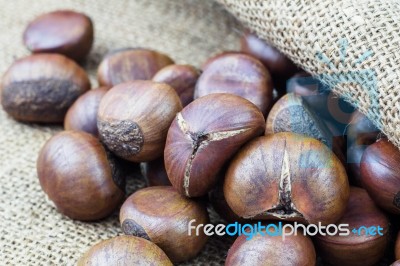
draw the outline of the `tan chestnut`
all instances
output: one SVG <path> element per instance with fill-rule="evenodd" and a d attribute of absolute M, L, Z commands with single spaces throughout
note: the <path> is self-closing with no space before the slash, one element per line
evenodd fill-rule
<path fill-rule="evenodd" d="M 265 126 L 263 115 L 256 106 L 244 98 L 231 94 L 222 94 L 218 93 L 208 95 L 200 98 L 187 105 L 176 117 L 173 121 L 169 130 L 164 153 L 165 165 L 168 176 L 172 184 L 180 193 L 189 197 L 196 197 L 204 195 L 213 188 L 217 181 L 217 174 L 223 166 L 230 158 L 243 144 L 262 133 Z"/>
<path fill-rule="evenodd" d="M 349 195 L 349 188 L 348 179 L 344 168 L 336 156 L 322 143 L 315 139 L 306 137 L 295 133 L 284 132 L 260 137 L 252 141 L 242 148 L 234 157 L 226 173 L 224 185 L 224 194 L 227 201 L 232 210 L 241 217 L 259 219 L 275 219 L 295 221 L 312 224 L 322 223 L 327 224 L 336 222 L 344 213 Z"/>
<path fill-rule="evenodd" d="M 90 90 L 78 98 L 74 103 L 69 109 L 66 114 L 64 122 L 64 126 L 65 130 L 69 130 L 82 131 L 98 136 L 97 121 L 97 114 L 99 105 L 102 98 L 110 88 L 106 87 L 101 87 L 96 89 Z"/>
<path fill-rule="evenodd" d="M 115 210 L 124 198 L 124 180 L 121 172 L 118 167 L 117 162 L 105 149 L 96 137 L 84 132 L 70 131 L 64 131 L 52 137 L 44 146 L 41 150 L 37 162 L 37 171 L 40 183 L 43 190 L 54 203 L 60 212 L 73 219 L 88 221 L 100 219 L 105 217 Z"/>
<path fill-rule="evenodd" d="M 182 108 L 179 97 L 173 88 L 166 84 L 158 83 L 150 81 L 133 81 L 117 85 L 107 92 L 101 101 L 98 112 L 98 125 L 99 135 L 103 143 L 114 153 L 118 156 L 134 162 L 141 162 L 153 160 L 161 156 L 163 152 L 168 129 L 177 112 L 179 112 Z"/>
<path fill-rule="evenodd" d="M 93 44 L 94 34 L 93 25 L 91 19 L 85 14 L 69 10 L 58 10 L 41 15 L 29 23 L 23 34 L 23 41 L 25 46 L 34 53 L 55 53 L 62 54 L 74 60 L 79 61 L 83 59 L 89 52 Z"/>
<path fill-rule="evenodd" d="M 152 80 L 156 82 L 166 83 L 172 87 L 176 90 L 181 100 L 183 107 L 193 101 L 194 89 L 198 79 L 200 72 L 194 67 L 190 65 L 175 65 L 170 65 L 163 68 L 155 74 Z"/>
<path fill-rule="evenodd" d="M 112 86 L 129 81 L 140 80 L 149 80 L 161 69 L 166 66 L 174 63 L 173 60 L 166 55 L 153 50 L 138 48 L 126 48 L 110 52 L 108 55 L 107 54 L 100 64 L 97 72 L 99 84 L 102 86 Z"/>
<path fill-rule="evenodd" d="M 350 197 L 344 214 L 337 224 L 348 224 L 349 231 L 354 229 L 358 230 L 358 232 L 343 236 L 338 234 L 332 234 L 332 228 L 330 236 L 326 231 L 324 235 L 316 235 L 315 242 L 319 253 L 326 262 L 335 265 L 352 266 L 363 265 L 361 266 L 375 265 L 384 256 L 386 247 L 388 243 L 389 229 L 389 222 L 388 218 L 375 204 L 369 196 L 366 190 L 355 187 L 350 188 Z M 372 233 L 367 228 L 373 227 L 376 227 Z"/>
<path fill-rule="evenodd" d="M 386 139 L 381 139 L 367 148 L 364 152 L 360 164 L 361 180 L 362 184 L 376 204 L 385 210 L 394 214 L 400 214 L 400 150 Z"/>
<path fill-rule="evenodd" d="M 63 121 L 65 115 L 68 109 L 79 96 L 90 89 L 90 83 L 87 75 L 84 70 L 73 61 L 64 56 L 56 54 L 35 54 L 18 60 L 12 64 L 3 77 L 1 87 L 1 102 L 4 109 L 10 116 L 17 120 L 28 122 L 59 123 Z"/>
<path fill-rule="evenodd" d="M 91 247 L 77 262 L 77 266 L 89 266 L 87 265 L 95 266 L 109 266 L 148 265 L 171 266 L 173 265 L 165 253 L 156 245 L 149 241 L 142 238 L 131 236 L 118 236 L 110 239 L 104 240 Z"/>
<path fill-rule="evenodd" d="M 203 72 L 198 80 L 195 91 L 195 99 L 207 95 L 214 93 L 231 93 L 243 97 L 256 105 L 264 115 L 266 115 L 272 102 L 272 96 L 273 86 L 269 73 L 260 61 L 248 55 L 237 53 L 226 53 L 228 54 L 219 55 L 212 58 L 208 61 L 203 70 Z"/>
<path fill-rule="evenodd" d="M 132 235 L 139 236 L 152 241 L 160 247 L 168 256 L 175 263 L 187 260 L 196 256 L 204 246 L 207 240 L 207 236 L 201 230 L 199 236 L 193 233 L 189 235 L 188 230 L 190 221 L 195 220 L 191 225 L 207 224 L 209 220 L 207 210 L 202 204 L 191 199 L 186 198 L 178 193 L 171 186 L 159 186 L 141 189 L 130 196 L 124 203 L 121 208 L 120 215 L 120 220 L 123 232 L 128 235 Z"/>
<path fill-rule="evenodd" d="M 300 232 L 296 235 L 286 236 L 284 240 L 281 235 L 273 235 L 276 233 L 273 229 L 269 229 L 267 233 L 264 229 L 262 236 L 259 232 L 247 241 L 248 236 L 244 235 L 239 236 L 229 250 L 225 263 L 226 266 L 243 266 L 241 265 L 252 266 L 264 265 L 273 266 L 279 266 L 283 265 L 292 266 L 302 265 L 307 266 L 312 266 L 316 265 L 316 253 L 312 241 L 301 233 Z"/>

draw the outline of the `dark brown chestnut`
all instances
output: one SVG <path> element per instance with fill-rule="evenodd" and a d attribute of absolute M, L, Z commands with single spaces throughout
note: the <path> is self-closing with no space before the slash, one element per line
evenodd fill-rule
<path fill-rule="evenodd" d="M 241 51 L 245 53 L 249 54 L 260 60 L 264 65 L 270 72 L 274 78 L 287 78 L 293 75 L 298 69 L 293 62 L 275 48 L 255 35 L 249 32 L 245 32 L 241 39 Z"/>
<path fill-rule="evenodd" d="M 387 211 L 396 214 L 400 214 L 400 150 L 386 139 L 381 139 L 367 148 L 364 152 L 361 161 L 360 167 L 362 184 L 376 204 Z"/>
<path fill-rule="evenodd" d="M 191 220 L 195 220 L 191 225 L 206 224 L 209 220 L 207 210 L 201 203 L 185 197 L 181 195 L 169 186 L 160 186 L 141 189 L 130 196 L 121 207 L 120 216 L 120 220 L 123 232 L 128 235 L 135 235 L 150 240 L 159 246 L 168 256 L 174 263 L 184 261 L 194 257 L 199 253 L 207 241 L 207 237 L 204 232 L 200 230 L 198 235 L 188 233 L 189 224 Z"/>
<path fill-rule="evenodd" d="M 198 69 L 190 65 L 175 65 L 170 65 L 163 68 L 155 74 L 152 80 L 156 82 L 166 83 L 175 89 L 179 96 L 181 100 L 183 107 L 193 101 L 194 90 L 200 73 Z"/>
<path fill-rule="evenodd" d="M 205 195 L 217 183 L 217 174 L 234 153 L 245 143 L 263 132 L 265 125 L 263 116 L 259 109 L 249 101 L 236 95 L 223 93 L 216 93 L 199 98 L 185 107 L 174 119 L 168 132 L 167 140 L 164 152 L 165 165 L 168 176 L 172 184 L 180 193 L 189 197 L 196 197 Z"/>
<path fill-rule="evenodd" d="M 60 212 L 73 219 L 88 221 L 100 219 L 105 217 L 115 210 L 122 201 L 124 197 L 124 180 L 116 161 L 111 154 L 107 152 L 97 138 L 85 132 L 69 131 L 64 131 L 51 138 L 45 145 L 40 152 L 37 162 L 37 171 L 40 183 L 43 190 L 54 203 Z"/>
<path fill-rule="evenodd" d="M 110 89 L 107 87 L 101 87 L 96 89 L 90 90 L 78 98 L 75 102 L 69 109 L 65 117 L 64 124 L 65 130 L 69 130 L 82 131 L 89 133 L 95 136 L 98 136 L 97 121 L 97 114 L 99 105 L 102 98 L 106 93 Z"/>
<path fill-rule="evenodd" d="M 168 129 L 175 116 L 182 108 L 180 100 L 176 92 L 173 88 L 166 84 L 149 81 L 133 81 L 117 85 L 107 92 L 101 101 L 98 112 L 98 127 L 100 139 L 113 153 L 122 158 L 135 162 L 142 162 L 154 160 L 162 155 L 164 148 Z"/>
<path fill-rule="evenodd" d="M 166 55 L 149 49 L 133 48 L 127 48 L 110 52 L 103 60 L 100 64 L 98 70 L 98 81 L 101 86 L 112 86 L 129 81 L 140 80 L 150 80 L 161 69 L 166 66 L 174 63 L 173 60 Z"/>
<path fill-rule="evenodd" d="M 272 100 L 272 94 L 273 88 L 271 78 L 266 68 L 261 63 L 261 62 L 251 56 L 239 53 L 227 53 L 229 54 L 219 55 L 209 59 L 203 70 L 197 83 L 195 91 L 195 99 L 212 93 L 231 93 L 243 97 L 256 105 L 264 115 L 266 115 L 271 106 Z"/>
<path fill-rule="evenodd" d="M 145 163 L 141 163 L 140 165 L 142 176 L 146 179 L 148 187 L 149 186 L 170 186 L 171 184 L 168 177 L 165 167 L 164 163 L 164 159 L 165 158 L 161 157 L 159 158 Z"/>
<path fill-rule="evenodd" d="M 63 121 L 66 113 L 68 109 L 80 95 L 90 89 L 90 82 L 84 70 L 73 61 L 64 56 L 56 54 L 36 54 L 18 60 L 12 64 L 3 77 L 1 88 L 1 102 L 4 109 L 10 116 L 17 120 L 28 122 L 59 123 Z"/>
<path fill-rule="evenodd" d="M 60 10 L 44 14 L 38 17 L 29 24 L 25 30 L 23 36 L 23 41 L 25 46 L 34 53 L 55 53 L 62 54 L 76 61 L 82 60 L 89 52 L 93 44 L 94 34 L 93 25 L 91 19 L 85 14 L 69 10 Z"/>
<path fill-rule="evenodd" d="M 252 141 L 242 148 L 234 157 L 226 173 L 224 185 L 224 195 L 229 205 L 235 213 L 241 217 L 257 219 L 279 219 L 314 224 L 318 223 L 327 224 L 335 222 L 343 215 L 349 195 L 349 188 L 348 179 L 344 168 L 336 156 L 322 143 L 315 139 L 292 133 L 284 132 L 260 137 Z"/>
<path fill-rule="evenodd" d="M 81 257 L 77 263 L 77 266 L 86 266 L 90 265 L 105 266 L 114 266 L 143 265 L 173 266 L 172 263 L 164 252 L 155 244 L 145 239 L 132 236 L 118 236 L 113 238 L 102 241 L 93 246 Z"/>
<path fill-rule="evenodd" d="M 226 266 L 240 266 L 244 265 L 249 266 L 256 266 L 260 265 L 277 266 L 285 265 L 290 266 L 295 266 L 299 265 L 306 266 L 316 266 L 316 254 L 314 246 L 311 240 L 307 237 L 300 233 L 294 235 L 286 236 L 284 240 L 281 235 L 275 235 L 275 230 L 270 234 L 264 232 L 265 236 L 258 233 L 249 240 L 247 240 L 247 236 L 243 234 L 237 238 L 232 246 L 229 250 L 225 263 Z"/>
<path fill-rule="evenodd" d="M 316 235 L 315 240 L 318 252 L 326 262 L 333 265 L 354 266 L 370 266 L 374 265 L 384 256 L 386 247 L 388 242 L 389 221 L 387 216 L 378 208 L 369 196 L 366 190 L 355 187 L 350 188 L 350 197 L 344 214 L 337 224 L 348 224 L 349 230 L 355 230 L 355 233 L 350 231 L 348 235 L 342 235 L 332 232 L 338 229 L 325 230 L 324 235 Z"/>

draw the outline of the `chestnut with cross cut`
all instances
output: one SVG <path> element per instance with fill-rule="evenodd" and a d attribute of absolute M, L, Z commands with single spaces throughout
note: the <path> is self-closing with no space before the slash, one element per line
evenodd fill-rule
<path fill-rule="evenodd" d="M 189 197 L 196 197 L 205 195 L 215 184 L 217 180 L 217 173 L 221 168 L 229 159 L 243 144 L 262 133 L 265 126 L 263 115 L 257 107 L 249 101 L 241 97 L 231 94 L 217 93 L 201 97 L 185 107 L 176 117 L 172 123 L 168 133 L 167 140 L 164 152 L 165 164 L 168 176 L 172 184 L 180 193 Z"/>
<path fill-rule="evenodd" d="M 343 215 L 349 195 L 349 188 L 348 179 L 344 168 L 336 156 L 322 143 L 315 139 L 293 133 L 283 132 L 260 137 L 249 143 L 238 152 L 232 161 L 226 173 L 224 185 L 224 194 L 227 201 L 232 210 L 241 217 L 259 219 L 276 219 L 294 221 L 312 224 L 320 223 L 325 224 L 334 223 Z"/>

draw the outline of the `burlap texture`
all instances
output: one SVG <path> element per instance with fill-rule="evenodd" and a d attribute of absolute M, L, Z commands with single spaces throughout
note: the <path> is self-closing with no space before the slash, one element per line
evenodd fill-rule
<path fill-rule="evenodd" d="M 322 78 L 324 82 L 367 115 L 389 138 L 395 144 L 400 147 L 400 26 L 400 2 L 395 0 L 246 0 L 219 0 L 234 14 L 259 36 L 274 45 L 304 69 Z"/>
<path fill-rule="evenodd" d="M 0 74 L 4 72 L 15 59 L 30 54 L 22 45 L 22 33 L 28 22 L 41 13 L 62 8 L 68 8 L 85 12 L 94 20 L 95 30 L 95 45 L 85 65 L 90 74 L 92 85 L 96 87 L 95 70 L 103 54 L 112 49 L 130 46 L 137 47 L 148 47 L 167 53 L 179 63 L 188 63 L 200 66 L 209 56 L 224 50 L 238 49 L 238 35 L 235 30 L 237 26 L 234 19 L 220 6 L 213 1 L 183 0 L 149 0 L 121 1 L 91 0 L 87 1 L 71 0 L 62 1 L 48 0 L 25 1 L 21 0 L 1 0 L 0 5 Z M 100 222 L 88 223 L 73 221 L 59 214 L 40 188 L 35 166 L 38 153 L 44 142 L 61 128 L 17 123 L 0 110 L 0 265 L 73 265 L 80 256 L 88 247 L 101 240 L 121 234 L 117 214 Z M 205 249 L 199 257 L 186 264 L 211 265 L 223 264 L 230 241 L 223 238 L 211 238 Z M 136 177 L 131 177 L 130 191 L 144 186 L 144 181 Z"/>

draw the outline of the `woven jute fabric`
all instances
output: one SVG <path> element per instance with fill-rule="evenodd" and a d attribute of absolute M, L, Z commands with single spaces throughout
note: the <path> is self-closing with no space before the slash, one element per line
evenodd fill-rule
<path fill-rule="evenodd" d="M 58 9 L 72 9 L 86 13 L 93 19 L 95 27 L 95 41 L 93 49 L 83 67 L 88 70 L 93 87 L 97 86 L 95 74 L 97 66 L 103 55 L 110 50 L 126 47 L 148 47 L 168 54 L 178 63 L 186 63 L 200 66 L 208 57 L 224 50 L 236 50 L 239 45 L 236 21 L 223 7 L 211 0 L 204 1 L 192 0 L 137 0 L 133 1 L 129 0 L 108 1 L 104 0 L 66 0 L 62 1 L 48 0 L 25 1 L 21 0 L 1 0 L 0 5 L 0 73 L 4 73 L 14 60 L 29 54 L 22 44 L 22 33 L 28 22 L 42 13 Z M 87 223 L 74 221 L 58 213 L 53 204 L 41 190 L 36 173 L 36 161 L 40 148 L 52 135 L 61 130 L 59 126 L 47 126 L 17 123 L 0 110 L 0 265 L 74 265 L 83 252 L 98 241 L 121 234 L 118 218 L 118 212 L 103 221 Z M 210 239 L 206 247 L 199 257 L 185 264 L 191 265 L 223 265 L 230 240 L 218 237 Z M 130 192 L 146 185 L 140 177 L 129 177 Z"/>
<path fill-rule="evenodd" d="M 319 77 L 336 92 L 358 108 L 370 118 L 388 137 L 395 144 L 400 147 L 400 26 L 400 2 L 396 0 L 239 0 L 219 0 L 238 18 L 253 31 L 283 52 L 302 68 Z"/>

